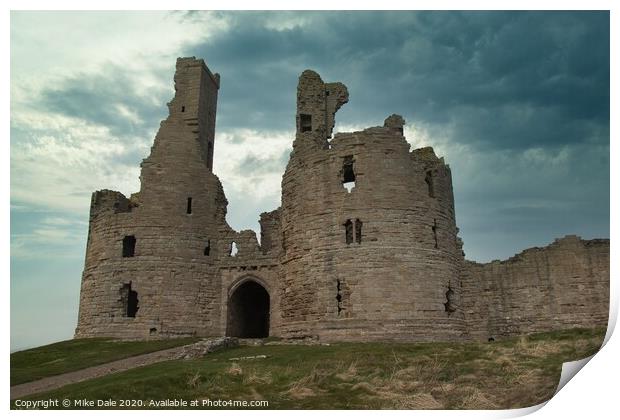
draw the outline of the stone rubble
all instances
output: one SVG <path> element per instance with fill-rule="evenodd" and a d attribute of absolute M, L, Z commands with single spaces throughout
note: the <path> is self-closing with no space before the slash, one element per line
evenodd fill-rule
<path fill-rule="evenodd" d="M 206 339 L 181 347 L 177 357 L 179 359 L 193 359 L 200 358 L 209 353 L 224 349 L 233 348 L 239 346 L 239 339 L 232 337 L 217 337 L 219 338 Z"/>

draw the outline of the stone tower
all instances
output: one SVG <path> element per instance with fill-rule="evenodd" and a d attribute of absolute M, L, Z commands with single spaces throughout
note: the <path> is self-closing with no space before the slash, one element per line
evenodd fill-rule
<path fill-rule="evenodd" d="M 214 327 L 213 298 L 216 293 L 217 272 L 210 254 L 216 254 L 216 240 L 227 227 L 225 217 L 227 204 L 220 181 L 212 172 L 217 97 L 219 86 L 219 75 L 211 73 L 202 59 L 184 58 L 177 60 L 175 78 L 175 96 L 168 106 L 170 115 L 161 124 L 149 156 L 141 163 L 141 190 L 128 199 L 120 193 L 104 190 L 93 193 L 79 318 L 76 335 L 109 334 L 132 337 L 163 332 L 167 335 L 211 334 Z"/>
<path fill-rule="evenodd" d="M 431 148 L 409 151 L 409 145 L 403 136 L 404 119 L 396 114 L 388 117 L 383 126 L 352 133 L 338 133 L 331 140 L 335 112 L 348 101 L 348 90 L 342 83 L 324 83 L 316 72 L 307 70 L 300 76 L 297 94 L 297 132 L 292 154 L 282 181 L 282 205 L 281 216 L 283 239 L 282 275 L 280 289 L 283 334 L 296 336 L 313 335 L 319 330 L 322 338 L 339 340 L 394 339 L 412 340 L 459 339 L 463 333 L 463 313 L 459 306 L 460 294 L 459 273 L 463 258 L 455 222 L 451 175 L 449 167 L 436 157 Z"/>
<path fill-rule="evenodd" d="M 325 83 L 317 73 L 308 69 L 300 75 L 297 91 L 296 134 L 290 159 L 282 179 L 281 208 L 260 214 L 260 244 L 253 230 L 235 231 L 226 222 L 227 201 L 219 178 L 212 172 L 219 77 L 208 69 L 203 60 L 192 57 L 176 60 L 175 96 L 169 104 L 169 115 L 161 124 L 149 156 L 141 163 L 140 190 L 129 198 L 118 192 L 103 189 L 92 194 L 87 246 L 76 337 L 105 336 L 132 339 L 183 336 L 213 336 L 313 338 L 329 341 L 411 341 L 482 340 L 528 332 L 606 324 L 609 295 L 609 240 L 588 240 L 569 235 L 544 248 L 529 249 L 506 261 L 480 264 L 465 260 L 456 225 L 451 170 L 429 147 L 411 150 L 403 134 L 404 118 L 391 114 L 381 126 L 332 135 L 337 110 L 349 101 L 348 89 L 343 83 Z"/>

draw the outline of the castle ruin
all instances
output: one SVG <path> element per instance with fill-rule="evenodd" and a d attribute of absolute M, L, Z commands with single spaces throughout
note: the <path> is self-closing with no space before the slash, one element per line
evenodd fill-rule
<path fill-rule="evenodd" d="M 127 198 L 122 193 L 103 189 L 92 194 L 87 246 L 76 337 L 100 336 L 135 339 L 187 336 L 211 336 L 311 338 L 327 341 L 450 341 L 483 340 L 524 333 L 565 328 L 603 326 L 607 324 L 609 295 L 609 240 L 585 240 L 569 235 L 546 247 L 529 249 L 507 260 L 481 264 L 465 260 L 456 224 L 450 167 L 428 147 L 412 150 L 403 135 L 404 119 L 397 115 L 388 116 L 383 126 L 332 135 L 335 114 L 348 100 L 348 90 L 342 83 L 326 83 L 312 70 L 302 72 L 297 89 L 296 138 L 282 181 L 281 208 L 260 215 L 260 244 L 253 230 L 237 232 L 226 223 L 227 200 L 218 177 L 213 172 L 216 111 L 220 77 L 210 71 L 202 60 L 191 57 L 176 60 L 175 96 L 168 105 L 169 115 L 161 124 L 149 156 L 141 164 L 140 191 Z"/>

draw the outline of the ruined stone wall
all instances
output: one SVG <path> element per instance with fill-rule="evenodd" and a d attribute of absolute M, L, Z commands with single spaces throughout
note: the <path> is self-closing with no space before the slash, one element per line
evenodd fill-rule
<path fill-rule="evenodd" d="M 175 76 L 175 97 L 169 104 L 169 117 L 162 123 L 149 157 L 142 162 L 141 191 L 128 200 L 120 193 L 103 191 L 93 193 L 86 259 L 81 291 L 80 312 L 76 336 L 109 335 L 134 338 L 160 334 L 169 335 L 206 334 L 210 328 L 208 314 L 214 310 L 216 271 L 213 266 L 214 255 L 204 255 L 205 246 L 225 221 L 226 203 L 219 180 L 210 171 L 206 163 L 204 149 L 208 142 L 205 136 L 200 134 L 200 128 L 208 119 L 208 113 L 200 104 L 200 96 L 210 96 L 209 102 L 217 101 L 218 83 L 201 60 L 179 59 Z M 128 286 L 133 293 L 137 293 L 137 310 L 134 316 L 127 315 L 126 290 Z M 136 239 L 132 255 L 123 255 L 123 241 L 130 236 Z M 210 88 L 202 88 L 210 81 Z"/>
<path fill-rule="evenodd" d="M 222 300 L 222 287 L 228 280 L 222 283 L 221 266 L 252 267 L 272 266 L 273 254 L 260 251 L 254 232 L 234 232 L 225 221 L 227 202 L 220 181 L 211 171 L 215 118 L 219 76 L 211 74 L 202 60 L 186 58 L 178 60 L 175 76 L 175 97 L 169 104 L 170 115 L 161 125 L 150 154 L 142 163 L 141 190 L 128 199 L 120 193 L 106 190 L 93 193 L 85 267 L 82 282 L 79 318 L 75 336 L 111 336 L 127 338 L 185 335 L 220 335 L 223 328 L 221 316 Z M 137 293 L 138 308 L 134 317 L 127 314 L 127 293 Z M 130 236 L 136 239 L 133 256 L 123 256 L 123 240 Z M 239 251 L 236 256 L 230 256 L 231 246 L 235 240 Z"/>
<path fill-rule="evenodd" d="M 579 327 L 605 326 L 608 320 L 609 300 L 609 240 L 583 240 L 575 236 L 567 236 L 546 247 L 528 249 L 505 261 L 494 261 L 485 265 L 468 261 L 463 271 L 463 299 L 468 335 L 474 340 L 484 340 L 525 333 Z"/>
<path fill-rule="evenodd" d="M 333 121 L 333 113 L 347 98 L 340 86 L 340 102 L 331 106 L 331 115 L 325 118 L 324 111 L 330 109 L 320 101 L 330 101 L 334 84 L 324 84 L 315 72 L 305 71 L 300 78 L 298 93 L 298 112 L 312 115 L 313 130 L 303 131 L 299 124 L 292 155 L 283 178 L 281 219 L 283 238 L 282 276 L 280 280 L 280 300 L 283 336 L 316 336 L 328 340 L 422 340 L 459 339 L 463 331 L 463 315 L 459 307 L 460 287 L 458 280 L 462 255 L 456 232 L 450 170 L 429 148 L 409 152 L 409 146 L 402 134 L 402 119 L 389 117 L 384 127 L 373 127 L 360 132 L 336 134 L 330 142 L 326 140 L 331 134 L 330 124 L 323 126 L 322 121 Z M 356 185 L 349 191 L 343 186 L 353 169 Z M 347 223 L 351 224 L 351 232 L 347 240 Z M 450 291 L 449 312 L 446 305 Z"/>
<path fill-rule="evenodd" d="M 566 237 L 545 248 L 528 250 L 506 261 L 481 264 L 465 261 L 456 225 L 451 170 L 430 147 L 412 150 L 403 135 L 404 118 L 391 114 L 382 126 L 332 136 L 336 111 L 348 101 L 348 89 L 341 83 L 325 83 L 310 69 L 301 74 L 297 91 L 296 138 L 282 182 L 282 207 L 260 215 L 260 244 L 254 231 L 235 232 L 226 222 L 227 202 L 221 183 L 212 170 L 219 75 L 211 73 L 202 60 L 178 58 L 175 76 L 175 96 L 169 104 L 169 116 L 162 122 L 149 156 L 141 163 L 141 190 L 128 198 L 119 192 L 104 190 L 93 193 L 76 337 L 105 336 L 134 339 L 195 335 L 212 336 L 228 334 L 247 315 L 236 312 L 243 301 L 235 293 L 248 285 L 259 285 L 268 295 L 268 332 L 270 336 L 319 338 L 323 340 L 395 340 L 399 341 L 482 340 L 520 333 L 606 324 L 609 298 L 609 241 Z"/>

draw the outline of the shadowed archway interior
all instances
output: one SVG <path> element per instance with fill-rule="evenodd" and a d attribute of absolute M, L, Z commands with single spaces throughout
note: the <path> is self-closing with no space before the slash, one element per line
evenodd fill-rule
<path fill-rule="evenodd" d="M 269 295 L 265 288 L 258 283 L 250 280 L 244 283 L 237 288 L 229 298 L 228 306 L 227 325 L 226 336 L 245 338 L 256 338 L 267 337 L 269 334 L 269 320 L 270 304 Z"/>

